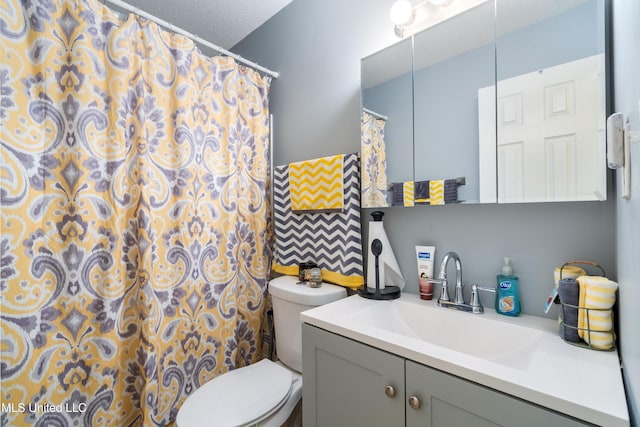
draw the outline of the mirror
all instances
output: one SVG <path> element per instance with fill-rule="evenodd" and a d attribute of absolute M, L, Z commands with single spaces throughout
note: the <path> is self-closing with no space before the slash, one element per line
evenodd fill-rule
<path fill-rule="evenodd" d="M 496 120 L 497 137 L 490 142 L 496 150 L 496 178 L 491 183 L 497 184 L 498 203 L 594 200 L 604 200 L 606 196 L 605 122 L 606 114 L 605 41 L 605 2 L 601 0 L 498 0 L 496 10 L 497 115 Z"/>
<path fill-rule="evenodd" d="M 590 200 L 606 199 L 605 131 L 606 104 L 604 2 L 596 0 L 490 0 L 427 28 L 400 42 L 362 60 L 363 149 L 362 153 L 363 207 L 408 206 L 434 203 L 424 197 L 424 183 L 444 182 L 444 190 L 450 197 L 435 203 L 500 203 Z M 384 128 L 373 131 L 383 134 L 384 150 L 373 156 L 365 150 L 371 128 L 365 126 L 366 110 L 385 116 L 386 120 L 377 120 Z M 365 199 L 365 191 L 369 192 L 373 182 L 377 183 L 377 195 Z M 451 200 L 451 188 L 456 189 L 455 200 Z"/>
<path fill-rule="evenodd" d="M 384 207 L 393 205 L 392 192 L 389 187 L 390 183 L 413 182 L 413 111 L 412 54 L 412 39 L 406 39 L 363 59 L 361 63 L 361 93 L 363 109 L 361 115 L 361 207 Z"/>
<path fill-rule="evenodd" d="M 493 1 L 487 1 L 414 35 L 414 74 L 415 192 L 416 200 L 429 199 L 428 204 L 477 203 L 481 201 L 479 191 L 479 150 L 478 89 L 495 83 L 495 14 Z M 442 197 L 436 183 L 443 180 L 444 189 Z M 429 186 L 420 191 L 421 183 L 429 180 Z"/>
<path fill-rule="evenodd" d="M 495 83 L 495 17 L 493 1 L 474 1 L 471 9 L 447 18 L 448 10 L 434 11 L 432 26 L 402 41 L 363 59 L 361 63 L 362 75 L 362 207 L 409 206 L 455 203 L 480 203 L 479 166 L 478 89 Z M 376 138 L 385 142 L 386 168 L 380 162 L 384 155 L 372 149 Z M 376 181 L 379 190 L 372 190 Z M 383 198 L 383 204 L 375 204 Z"/>

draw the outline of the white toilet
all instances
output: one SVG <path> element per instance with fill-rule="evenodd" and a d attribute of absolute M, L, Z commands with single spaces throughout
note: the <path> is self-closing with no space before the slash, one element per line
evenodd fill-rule
<path fill-rule="evenodd" d="M 302 311 L 346 297 L 346 291 L 344 287 L 323 283 L 321 287 L 315 288 L 297 284 L 299 278 L 291 276 L 282 276 L 270 281 L 268 290 L 272 297 L 278 363 L 265 359 L 252 365 L 230 371 L 206 383 L 185 400 L 177 415 L 176 427 L 211 427 L 250 426 L 279 427 L 283 425 L 301 425 L 300 409 L 298 405 L 302 396 L 302 365 L 301 322 L 299 316 Z"/>

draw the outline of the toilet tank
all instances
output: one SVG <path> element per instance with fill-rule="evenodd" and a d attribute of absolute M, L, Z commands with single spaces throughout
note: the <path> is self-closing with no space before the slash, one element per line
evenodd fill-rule
<path fill-rule="evenodd" d="M 347 296 L 346 289 L 340 286 L 324 283 L 320 287 L 311 288 L 307 285 L 297 284 L 299 278 L 291 276 L 281 276 L 270 281 L 268 290 L 272 298 L 277 354 L 279 359 L 290 368 L 298 372 L 302 372 L 302 357 L 301 326 L 300 313 L 308 309 L 335 301 Z"/>

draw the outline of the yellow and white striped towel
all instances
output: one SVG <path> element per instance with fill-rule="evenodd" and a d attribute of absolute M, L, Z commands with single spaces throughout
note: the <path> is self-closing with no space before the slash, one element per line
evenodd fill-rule
<path fill-rule="evenodd" d="M 344 192 L 343 161 L 344 155 L 336 155 L 289 164 L 289 185 L 292 211 L 339 210 L 343 210 L 344 204 Z"/>
<path fill-rule="evenodd" d="M 614 344 L 612 311 L 611 309 L 615 303 L 618 284 L 604 277 L 596 276 L 580 276 L 577 280 L 580 286 L 580 294 L 578 316 L 578 331 L 579 335 L 587 343 L 595 348 L 604 350 L 612 348 Z M 586 308 L 591 310 L 582 309 L 582 307 Z"/>
<path fill-rule="evenodd" d="M 403 202 L 405 207 L 412 207 L 415 205 L 414 196 L 414 181 L 407 181 L 403 183 Z"/>
<path fill-rule="evenodd" d="M 429 193 L 430 205 L 445 205 L 444 194 L 444 180 L 429 180 Z"/>
<path fill-rule="evenodd" d="M 554 271 L 554 281 L 556 288 L 559 286 L 560 278 L 572 278 L 577 279 L 578 277 L 587 275 L 586 271 L 583 268 L 571 265 L 566 265 L 563 267 L 557 267 Z"/>

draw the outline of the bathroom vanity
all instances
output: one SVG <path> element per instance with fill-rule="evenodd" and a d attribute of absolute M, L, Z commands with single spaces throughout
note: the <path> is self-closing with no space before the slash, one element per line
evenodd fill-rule
<path fill-rule="evenodd" d="M 355 296 L 302 313 L 303 329 L 303 410 L 305 426 L 402 426 L 500 425 L 509 426 L 569 426 L 588 425 L 629 426 L 629 420 L 618 360 L 616 352 L 598 352 L 569 345 L 558 338 L 556 321 L 530 316 L 504 318 L 492 312 L 476 315 L 437 307 L 434 301 L 422 301 L 415 295 L 403 294 L 400 299 L 392 301 L 370 301 Z"/>

